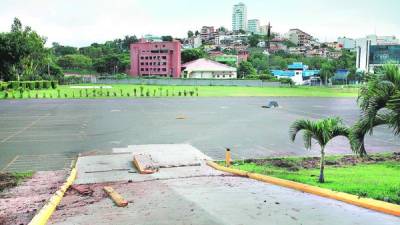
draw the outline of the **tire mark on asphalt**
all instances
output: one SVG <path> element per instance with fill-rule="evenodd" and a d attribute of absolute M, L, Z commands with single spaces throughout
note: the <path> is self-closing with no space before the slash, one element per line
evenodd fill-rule
<path fill-rule="evenodd" d="M 31 123 L 20 130 L 12 134 L 0 141 L 0 143 L 4 143 L 6 142 L 17 135 L 21 134 L 23 132 L 32 127 L 37 123 L 43 119 L 49 116 L 50 116 L 50 114 L 46 114 L 45 116 L 39 118 L 32 122 Z"/>

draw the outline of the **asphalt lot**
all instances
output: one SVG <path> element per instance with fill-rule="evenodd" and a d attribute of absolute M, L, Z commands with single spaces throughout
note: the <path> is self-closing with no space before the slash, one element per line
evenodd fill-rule
<path fill-rule="evenodd" d="M 70 158 L 80 152 L 100 151 L 110 152 L 112 148 L 138 144 L 165 144 L 186 143 L 191 144 L 211 157 L 218 159 L 223 158 L 225 147 L 231 147 L 234 159 L 255 158 L 271 156 L 298 155 L 318 155 L 318 146 L 314 144 L 314 149 L 310 151 L 305 150 L 300 136 L 294 144 L 288 140 L 288 130 L 292 121 L 301 118 L 316 119 L 327 116 L 340 116 L 349 124 L 355 121 L 359 113 L 356 100 L 352 98 L 257 97 L 215 98 L 157 98 L 139 99 L 55 100 L 57 99 L 0 101 L 0 170 L 53 169 L 69 166 Z M 365 139 L 368 152 L 389 151 L 400 151 L 400 139 L 392 135 L 389 129 L 381 127 L 375 130 L 374 135 Z M 337 138 L 328 145 L 327 154 L 351 154 L 350 148 L 345 138 Z M 271 100 L 277 100 L 282 108 L 270 109 L 260 108 Z"/>

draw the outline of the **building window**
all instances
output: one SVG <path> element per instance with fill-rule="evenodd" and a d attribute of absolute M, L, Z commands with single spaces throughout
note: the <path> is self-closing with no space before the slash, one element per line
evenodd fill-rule
<path fill-rule="evenodd" d="M 144 62 L 141 62 L 141 65 L 144 65 Z"/>
<path fill-rule="evenodd" d="M 145 59 L 148 60 L 148 56 L 146 56 Z"/>
<path fill-rule="evenodd" d="M 155 48 L 158 48 L 158 45 L 155 45 Z"/>
<path fill-rule="evenodd" d="M 139 58 L 142 60 L 145 58 L 143 56 Z"/>
<path fill-rule="evenodd" d="M 166 56 L 162 56 L 162 59 L 166 59 Z"/>
<path fill-rule="evenodd" d="M 141 68 L 141 71 L 144 71 L 144 68 Z"/>
<path fill-rule="evenodd" d="M 163 70 L 165 73 L 166 69 L 167 68 L 162 68 L 162 72 Z"/>

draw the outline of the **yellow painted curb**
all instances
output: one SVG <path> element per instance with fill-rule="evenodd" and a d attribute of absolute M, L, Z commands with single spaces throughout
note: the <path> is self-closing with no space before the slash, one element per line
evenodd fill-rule
<path fill-rule="evenodd" d="M 362 198 L 358 196 L 341 192 L 338 192 L 322 188 L 300 183 L 296 182 L 273 177 L 260 174 L 246 172 L 241 170 L 229 168 L 222 166 L 210 161 L 206 164 L 218 170 L 235 174 L 240 176 L 244 176 L 253 179 L 289 188 L 316 195 L 333 199 L 337 200 L 365 208 L 396 216 L 400 216 L 400 205 L 398 205 L 382 201 L 372 199 L 368 198 Z"/>
<path fill-rule="evenodd" d="M 55 210 L 57 206 L 61 201 L 64 195 L 67 190 L 72 184 L 76 178 L 77 172 L 76 168 L 72 168 L 70 175 L 66 181 L 60 188 L 50 199 L 46 204 L 39 212 L 40 213 L 36 214 L 29 224 L 30 225 L 45 225 Z"/>

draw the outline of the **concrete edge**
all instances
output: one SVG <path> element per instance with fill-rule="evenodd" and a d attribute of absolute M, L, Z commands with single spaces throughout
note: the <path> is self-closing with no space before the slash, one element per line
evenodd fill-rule
<path fill-rule="evenodd" d="M 341 192 L 338 192 L 327 189 L 282 179 L 260 174 L 252 173 L 236 169 L 225 167 L 211 161 L 207 161 L 207 165 L 215 169 L 234 174 L 239 176 L 246 177 L 260 181 L 272 184 L 305 192 L 323 197 L 329 198 L 347 203 L 361 207 L 392 215 L 396 216 L 400 216 L 400 205 L 398 205 L 382 201 L 372 199 L 368 198 L 362 198 L 358 196 Z"/>
<path fill-rule="evenodd" d="M 50 199 L 34 217 L 29 224 L 30 225 L 45 225 L 55 210 L 57 206 L 61 201 L 64 195 L 67 190 L 72 184 L 77 176 L 77 171 L 74 167 L 71 171 L 69 176 L 66 181 L 60 188 Z"/>

